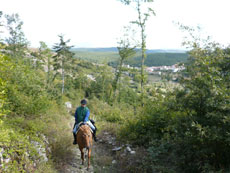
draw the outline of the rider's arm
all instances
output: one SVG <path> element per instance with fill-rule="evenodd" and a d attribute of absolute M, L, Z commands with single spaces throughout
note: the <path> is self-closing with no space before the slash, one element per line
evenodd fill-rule
<path fill-rule="evenodd" d="M 89 121 L 89 118 L 90 112 L 91 111 L 87 110 L 86 115 L 84 119 L 84 123 L 85 122 Z"/>
<path fill-rule="evenodd" d="M 78 113 L 77 115 L 77 110 L 76 108 L 75 115 L 75 121 L 77 124 L 77 119 Z"/>

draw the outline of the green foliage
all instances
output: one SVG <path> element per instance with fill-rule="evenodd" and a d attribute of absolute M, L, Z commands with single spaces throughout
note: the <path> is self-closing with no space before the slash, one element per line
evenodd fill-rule
<path fill-rule="evenodd" d="M 4 109 L 3 108 L 4 104 L 5 106 L 6 98 L 6 80 L 4 80 L 1 76 L 0 79 L 0 117 L 6 113 Z M 12 67 L 12 66 L 9 61 L 7 57 L 1 54 L 0 55 L 0 68 L 1 66 L 0 71 L 1 73 L 7 69 Z M 1 50 L 1 46 L 0 48 Z"/>
<path fill-rule="evenodd" d="M 25 57 L 25 51 L 28 44 L 28 42 L 25 37 L 23 30 L 22 32 L 22 27 L 23 23 L 20 18 L 18 14 L 14 14 L 10 15 L 6 14 L 5 17 L 7 21 L 6 27 L 9 34 L 9 37 L 5 39 L 6 43 L 8 44 L 7 49 L 8 51 L 9 49 L 9 56 L 16 58 L 23 58 L 24 55 Z"/>
<path fill-rule="evenodd" d="M 49 139 L 51 150 L 52 148 L 52 152 L 51 159 L 56 163 L 57 167 L 58 168 L 60 168 L 64 163 L 68 162 L 74 158 L 74 153 L 72 149 L 73 145 L 72 144 L 72 127 L 74 123 L 74 118 L 67 113 L 64 107 L 64 103 L 62 101 L 62 105 L 58 105 L 54 102 L 51 107 L 46 113 L 43 119 L 45 127 L 43 131 L 43 133 L 47 135 Z M 68 124 L 72 122 L 71 126 Z"/>
<path fill-rule="evenodd" d="M 74 51 L 75 55 L 76 58 L 87 61 L 101 64 L 108 63 L 112 61 L 117 61 L 119 57 L 119 54 L 116 52 L 98 52 L 82 51 Z"/>
<path fill-rule="evenodd" d="M 6 108 L 12 111 L 22 115 L 37 115 L 44 112 L 49 107 L 49 103 L 47 95 L 44 89 L 44 85 L 43 81 L 42 76 L 41 76 L 28 66 L 23 64 L 23 61 L 18 60 L 18 64 L 14 64 L 14 68 L 10 69 L 7 69 L 0 74 L 0 77 L 7 81 L 7 101 L 10 103 L 6 105 Z"/>
<path fill-rule="evenodd" d="M 46 76 L 42 68 L 35 68 L 31 63 L 25 64 L 24 57 L 21 58 L 17 57 L 13 59 L 9 59 L 7 56 L 0 54 L 0 129 L 0 151 L 3 155 L 1 158 L 1 165 L 0 172 L 45 172 L 55 172 L 51 162 L 42 162 L 42 157 L 38 154 L 37 147 L 33 142 L 38 142 L 41 146 L 45 148 L 47 147 L 44 142 L 44 134 L 49 139 L 51 138 L 47 128 L 55 118 L 54 117 L 59 117 L 58 121 L 52 129 L 56 129 L 57 133 L 64 132 L 60 125 L 64 120 L 63 116 L 64 114 L 60 109 L 54 108 L 63 113 L 50 115 L 46 112 L 51 109 L 51 105 L 56 105 L 56 101 L 50 100 L 53 98 L 54 84 L 47 90 L 46 85 Z M 66 151 L 67 146 L 61 151 Z M 55 142 L 49 144 L 52 145 L 57 141 L 53 140 Z M 7 48 L 1 48 L 1 50 L 5 50 Z M 59 136 L 63 138 L 64 134 Z"/>
<path fill-rule="evenodd" d="M 98 73 L 94 75 L 95 79 L 95 81 L 92 81 L 90 86 L 87 89 L 87 94 L 85 94 L 91 98 L 95 97 L 94 96 L 103 100 L 109 103 L 111 102 L 112 98 L 112 94 L 113 90 L 112 85 L 112 77 L 111 69 L 107 66 L 102 66 L 99 70 L 98 68 Z"/>
<path fill-rule="evenodd" d="M 142 98 L 143 98 L 145 81 L 144 67 L 144 63 L 147 56 L 146 53 L 146 25 L 148 20 L 151 15 L 155 15 L 155 13 L 153 9 L 149 7 L 144 5 L 144 4 L 149 3 L 154 1 L 150 0 L 146 0 L 142 1 L 142 0 L 129 1 L 124 1 L 122 0 L 121 2 L 127 5 L 128 5 L 134 2 L 136 7 L 137 17 L 138 18 L 134 21 L 129 22 L 138 26 L 137 27 L 140 29 L 140 38 L 137 40 L 140 40 L 141 56 L 141 72 L 140 70 L 141 76 L 141 80 L 140 82 L 141 86 L 141 90 Z M 141 99 L 142 105 L 143 103 L 143 99 Z"/>
<path fill-rule="evenodd" d="M 49 90 L 50 89 L 52 80 L 54 77 L 54 71 L 52 69 L 53 62 L 52 59 L 53 54 L 52 52 L 44 42 L 40 42 L 39 53 L 38 51 L 37 56 L 36 67 L 41 69 L 41 70 L 45 68 L 48 69 L 44 71 L 47 71 L 46 78 L 46 86 Z"/>
<path fill-rule="evenodd" d="M 73 100 L 79 102 L 81 98 L 86 97 L 90 100 L 88 105 L 91 111 L 91 117 L 99 122 L 101 128 L 109 127 L 111 131 L 119 132 L 120 139 L 132 142 L 134 144 L 147 147 L 149 154 L 141 167 L 150 172 L 229 172 L 230 158 L 230 81 L 230 47 L 224 48 L 215 43 L 192 43 L 192 49 L 189 53 L 189 58 L 187 62 L 187 54 L 149 54 L 145 62 L 147 66 L 160 65 L 170 65 L 180 62 L 186 62 L 186 70 L 180 75 L 180 86 L 174 89 L 164 88 L 157 86 L 147 86 L 143 87 L 140 94 L 139 87 L 135 81 L 145 83 L 144 73 L 134 69 L 129 70 L 130 74 L 118 76 L 119 84 L 119 93 L 113 88 L 114 72 L 110 67 L 71 58 L 73 54 L 69 51 L 71 47 L 67 45 L 62 36 L 60 36 L 60 43 L 54 47 L 57 54 L 51 61 L 52 51 L 42 42 L 39 52 L 30 56 L 40 61 L 34 63 L 25 56 L 25 40 L 21 28 L 22 24 L 17 15 L 8 16 L 8 29 L 11 34 L 6 47 L 0 49 L 8 53 L 8 57 L 0 53 L 0 151 L 3 155 L 3 159 L 8 161 L 3 163 L 0 172 L 54 172 L 52 161 L 58 163 L 61 168 L 63 162 L 68 161 L 74 157 L 71 148 L 71 127 L 66 125 L 75 120 L 66 111 L 63 106 L 65 101 Z M 38 142 L 45 147 L 42 134 L 48 137 L 52 152 L 50 163 L 41 163 L 33 141 Z M 145 12 L 143 18 L 133 22 L 142 28 L 142 57 L 126 62 L 135 64 L 142 63 L 145 58 L 145 23 L 150 15 Z M 101 62 L 110 59 L 111 51 L 103 55 L 99 54 L 95 55 L 87 52 L 78 54 L 82 58 L 89 57 L 97 62 Z M 125 58 L 130 52 L 124 47 L 118 47 L 121 57 Z M 140 18 L 141 14 L 140 3 L 149 1 L 133 1 L 138 3 L 137 10 Z M 64 88 L 65 81 L 65 94 L 61 95 L 60 91 Z M 111 59 L 118 59 L 116 52 Z M 48 73 L 44 72 L 44 67 L 48 67 Z M 120 72 L 128 69 L 120 68 Z M 122 1 L 128 4 L 132 1 Z M 14 23 L 17 28 L 12 28 Z M 56 75 L 52 73 L 54 68 Z M 162 59 L 156 60 L 155 57 Z M 122 66 L 123 61 L 119 64 Z"/>
<path fill-rule="evenodd" d="M 0 143 L 1 151 L 3 155 L 3 163 L 1 163 L 3 167 L 0 170 L 4 172 L 19 172 L 17 171 L 26 172 L 30 172 L 34 171 L 34 164 L 39 165 L 42 159 L 38 153 L 37 148 L 35 142 L 39 143 L 42 147 L 46 148 L 43 140 L 40 135 L 44 127 L 44 122 L 39 119 L 27 120 L 22 117 L 15 117 L 11 118 L 2 118 L 3 122 L 0 123 L 0 132 L 1 134 L 0 139 Z M 45 167 L 49 165 L 44 163 L 43 166 Z"/>
<path fill-rule="evenodd" d="M 125 136 L 136 144 L 148 146 L 151 154 L 148 161 L 152 163 L 152 170 L 163 171 L 166 167 L 172 169 L 176 172 L 214 172 L 219 171 L 228 172 L 230 160 L 229 139 L 230 128 L 229 119 L 230 106 L 229 97 L 230 99 L 229 90 L 229 68 L 227 68 L 229 63 L 229 48 L 223 49 L 214 44 L 209 43 L 206 47 L 202 48 L 195 45 L 190 53 L 190 60 L 187 64 L 186 73 L 186 77 L 182 77 L 181 84 L 183 87 L 178 88 L 168 94 L 160 93 L 151 93 L 155 101 L 148 101 L 143 108 L 143 110 L 137 118 L 129 120 L 121 132 L 121 136 Z"/>
<path fill-rule="evenodd" d="M 90 116 L 94 117 L 94 115 L 96 115 L 95 118 L 100 121 L 105 121 L 115 123 L 122 123 L 132 116 L 133 115 L 133 111 L 132 107 L 128 104 L 114 105 L 112 106 L 106 103 L 95 98 L 89 102 L 89 109 L 92 110 L 93 114 L 93 115 Z"/>
<path fill-rule="evenodd" d="M 97 50 L 90 51 L 92 50 L 87 50 L 81 51 L 77 49 L 78 50 L 73 50 L 74 53 L 76 58 L 87 61 L 101 64 L 106 63 L 115 68 L 118 64 L 119 56 L 118 52 L 114 50 L 113 52 L 106 52 L 108 51 L 101 49 L 103 50 L 95 51 Z M 147 56 L 144 65 L 149 67 L 152 66 L 162 66 L 167 65 L 167 66 L 179 63 L 183 63 L 187 62 L 188 58 L 188 54 L 186 53 L 167 53 L 169 52 L 163 53 L 151 53 L 147 51 Z M 137 53 L 137 56 L 134 57 L 125 61 L 125 64 L 130 64 L 128 65 L 139 67 L 141 63 L 141 60 L 140 53 Z"/>
<path fill-rule="evenodd" d="M 151 54 L 147 54 L 147 57 L 145 61 L 145 65 L 149 67 L 152 66 L 168 66 L 173 65 L 179 63 L 183 63 L 187 62 L 188 56 L 188 54 L 186 53 L 149 53 Z M 128 64 L 132 66 L 140 66 L 141 62 L 141 57 L 139 56 L 137 56 L 127 61 L 126 64 Z"/>
<path fill-rule="evenodd" d="M 128 26 L 126 29 L 125 27 L 125 32 L 123 38 L 122 37 L 119 43 L 118 41 L 118 46 L 117 48 L 119 53 L 120 59 L 119 57 L 119 62 L 116 68 L 115 77 L 114 82 L 113 80 L 114 97 L 114 101 L 116 97 L 116 90 L 118 86 L 118 84 L 120 80 L 123 69 L 124 61 L 132 57 L 136 54 L 135 47 L 136 49 L 136 45 L 132 45 L 131 39 L 129 33 L 130 33 L 130 29 Z"/>
<path fill-rule="evenodd" d="M 71 74 L 73 58 L 73 54 L 74 55 L 70 50 L 72 46 L 70 46 L 66 45 L 70 42 L 70 40 L 64 41 L 64 37 L 63 35 L 59 35 L 60 41 L 60 43 L 56 43 L 54 47 L 53 48 L 57 55 L 53 56 L 53 61 L 54 61 L 53 65 L 55 73 L 53 80 L 54 80 L 59 73 L 61 73 L 62 83 L 62 91 L 61 89 L 62 94 L 64 93 L 65 83 L 65 78 L 68 73 Z"/>
<path fill-rule="evenodd" d="M 185 78 L 182 82 L 185 88 L 177 93 L 177 105 L 179 109 L 184 109 L 190 118 L 185 123 L 186 129 L 178 126 L 179 140 L 180 138 L 190 143 L 190 146 L 183 148 L 182 151 L 186 152 L 184 156 L 184 162 L 181 163 L 184 168 L 188 161 L 194 160 L 192 165 L 187 169 L 194 167 L 198 169 L 199 166 L 201 170 L 207 165 L 212 165 L 211 169 L 218 170 L 221 168 L 228 168 L 230 160 L 228 156 L 230 151 L 229 149 L 229 120 L 230 105 L 229 98 L 230 98 L 229 91 L 229 82 L 225 79 L 230 77 L 227 70 L 222 68 L 224 66 L 229 62 L 229 53 L 215 45 L 211 45 L 211 48 L 202 49 L 196 46 L 191 52 L 192 61 L 188 68 L 189 80 Z M 196 148 L 197 150 L 193 156 L 189 154 Z"/>

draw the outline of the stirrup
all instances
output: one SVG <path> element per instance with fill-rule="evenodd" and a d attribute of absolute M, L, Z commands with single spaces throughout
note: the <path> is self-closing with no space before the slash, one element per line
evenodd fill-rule
<path fill-rule="evenodd" d="M 95 142 L 97 142 L 99 140 L 95 137 L 97 136 L 95 136 L 93 137 Z"/>
<path fill-rule="evenodd" d="M 74 139 L 73 145 L 76 145 L 77 143 L 76 139 L 75 141 Z"/>

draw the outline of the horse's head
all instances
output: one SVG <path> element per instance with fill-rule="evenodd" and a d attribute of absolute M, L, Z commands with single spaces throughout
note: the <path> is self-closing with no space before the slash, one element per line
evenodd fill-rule
<path fill-rule="evenodd" d="M 80 125 L 79 132 L 78 131 L 80 140 L 78 140 L 79 145 L 82 145 L 83 148 L 85 148 L 89 149 L 92 145 L 92 134 L 90 130 L 90 127 L 87 125 L 82 125 L 81 127 Z"/>

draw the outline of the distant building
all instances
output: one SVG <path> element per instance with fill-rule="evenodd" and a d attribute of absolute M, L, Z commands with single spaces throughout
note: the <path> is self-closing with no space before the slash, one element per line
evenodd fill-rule
<path fill-rule="evenodd" d="M 180 66 L 177 64 L 170 66 L 157 66 L 147 67 L 146 70 L 148 73 L 151 73 L 159 71 L 166 71 L 164 70 L 169 71 L 169 70 L 175 73 L 176 72 L 178 72 L 185 69 L 185 68 L 184 66 Z"/>

